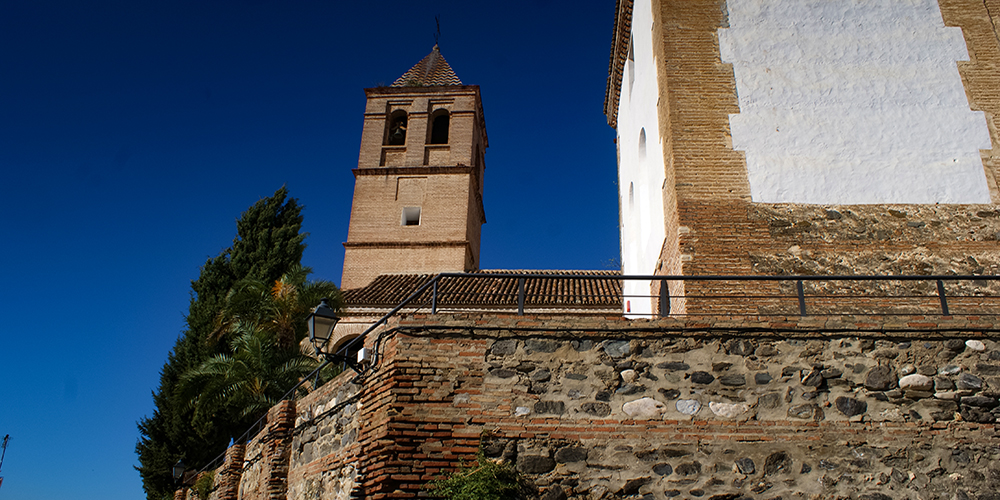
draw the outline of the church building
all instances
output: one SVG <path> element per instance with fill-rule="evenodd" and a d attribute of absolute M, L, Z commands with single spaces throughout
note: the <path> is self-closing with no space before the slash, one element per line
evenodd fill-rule
<path fill-rule="evenodd" d="M 997 204 L 1000 200 L 1000 38 L 997 34 L 1000 3 L 963 0 L 854 1 L 850 0 L 618 0 L 605 105 L 608 122 L 617 132 L 623 274 L 629 275 L 996 274 L 1000 263 Z M 671 310 L 679 313 L 696 306 L 682 283 L 670 283 Z M 656 295 L 658 283 L 626 282 L 628 295 Z M 629 312 L 647 314 L 657 309 L 655 300 L 633 300 Z M 687 282 L 705 292 L 709 285 Z"/>

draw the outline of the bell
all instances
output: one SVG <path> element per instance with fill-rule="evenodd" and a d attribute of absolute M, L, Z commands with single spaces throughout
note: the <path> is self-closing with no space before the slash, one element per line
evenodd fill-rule
<path fill-rule="evenodd" d="M 405 139 L 405 128 L 401 126 L 396 127 L 391 136 L 392 141 L 398 143 L 402 143 Z"/>

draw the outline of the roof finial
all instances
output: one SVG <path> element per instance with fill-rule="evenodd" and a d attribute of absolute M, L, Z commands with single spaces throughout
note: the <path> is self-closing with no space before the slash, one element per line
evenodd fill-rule
<path fill-rule="evenodd" d="M 434 36 L 435 42 L 435 47 L 439 46 L 438 45 L 438 41 L 440 36 L 440 15 L 436 15 L 435 17 L 436 27 L 436 32 Z"/>

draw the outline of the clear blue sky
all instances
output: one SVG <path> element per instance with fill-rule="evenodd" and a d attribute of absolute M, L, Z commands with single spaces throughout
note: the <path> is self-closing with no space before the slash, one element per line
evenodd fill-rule
<path fill-rule="evenodd" d="M 142 499 L 134 451 L 137 420 L 150 413 L 159 371 L 182 328 L 191 283 L 203 262 L 230 244 L 240 212 L 285 184 L 305 207 L 305 230 L 310 233 L 304 263 L 316 270 L 315 278 L 340 280 L 364 105 L 363 88 L 391 82 L 428 53 L 433 45 L 434 15 L 441 14 L 441 51 L 464 83 L 481 85 L 489 139 L 484 198 L 488 223 L 483 228 L 483 268 L 602 269 L 618 257 L 615 144 L 602 112 L 615 2 L 445 2 L 336 2 L 327 0 L 19 1 L 0 1 L 0 185 L 3 189 L 0 240 L 0 435 L 12 435 L 1 473 L 0 499 Z"/>

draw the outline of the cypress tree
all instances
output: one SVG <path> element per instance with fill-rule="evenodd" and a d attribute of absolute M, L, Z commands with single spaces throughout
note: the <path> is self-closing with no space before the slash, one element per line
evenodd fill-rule
<path fill-rule="evenodd" d="M 230 347 L 212 336 L 218 314 L 231 287 L 241 279 L 250 278 L 272 282 L 300 263 L 305 246 L 306 233 L 300 233 L 302 220 L 301 208 L 296 199 L 287 197 L 287 188 L 282 187 L 270 197 L 262 199 L 245 211 L 237 221 L 237 233 L 232 246 L 213 258 L 209 258 L 201 268 L 199 278 L 191 282 L 191 296 L 185 330 L 177 340 L 161 372 L 160 385 L 153 394 L 154 410 L 152 415 L 137 422 L 141 437 L 136 446 L 143 485 L 149 500 L 171 499 L 175 488 L 170 469 L 181 457 L 189 466 L 201 468 L 224 451 L 230 438 L 238 436 L 247 429 L 234 429 L 224 421 L 194 420 L 194 408 L 177 392 L 181 376 L 214 355 L 227 352 Z"/>

